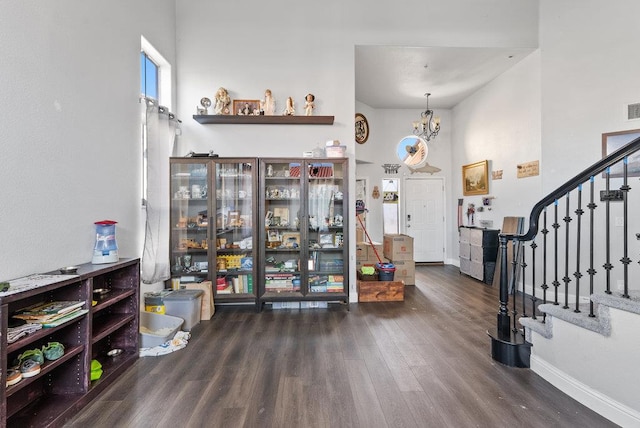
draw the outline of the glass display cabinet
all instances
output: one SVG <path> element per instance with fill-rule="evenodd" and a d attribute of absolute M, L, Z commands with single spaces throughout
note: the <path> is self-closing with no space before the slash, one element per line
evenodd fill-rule
<path fill-rule="evenodd" d="M 348 245 L 346 241 L 348 212 L 347 189 L 347 159 L 341 158 L 311 159 L 307 158 L 297 159 L 260 159 L 260 221 L 264 223 L 260 229 L 260 280 L 259 304 L 287 302 L 301 302 L 311 307 L 318 306 L 317 302 L 339 301 L 348 304 Z"/>
<path fill-rule="evenodd" d="M 256 303 L 257 290 L 254 261 L 257 236 L 255 230 L 257 173 L 256 159 L 234 158 L 172 158 L 170 171 L 171 179 L 171 199 L 170 220 L 171 234 L 170 250 L 172 278 L 178 278 L 181 284 L 211 280 L 215 303 L 243 302 Z"/>
<path fill-rule="evenodd" d="M 214 163 L 215 175 L 214 182 L 215 198 L 213 198 L 215 217 L 210 220 L 215 223 L 215 239 L 212 243 L 215 263 L 215 300 L 221 302 L 229 302 L 242 300 L 255 302 L 257 291 L 257 285 L 255 281 L 255 252 L 257 235 L 254 227 L 256 208 L 255 190 L 257 182 L 256 169 L 256 161 L 252 159 L 220 159 Z"/>
<path fill-rule="evenodd" d="M 171 159 L 170 168 L 170 256 L 172 278 L 177 278 L 183 282 L 199 282 L 209 278 L 209 215 L 211 202 L 209 198 L 211 163 L 207 160 L 185 159 Z"/>

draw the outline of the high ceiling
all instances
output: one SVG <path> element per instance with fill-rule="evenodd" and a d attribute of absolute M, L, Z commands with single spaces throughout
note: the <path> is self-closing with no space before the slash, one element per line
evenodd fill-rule
<path fill-rule="evenodd" d="M 367 46 L 355 46 L 355 82 L 356 100 L 376 109 L 426 109 L 425 93 L 430 92 L 429 107 L 449 109 L 513 66 L 535 50 L 532 48 L 465 48 L 431 47 Z"/>

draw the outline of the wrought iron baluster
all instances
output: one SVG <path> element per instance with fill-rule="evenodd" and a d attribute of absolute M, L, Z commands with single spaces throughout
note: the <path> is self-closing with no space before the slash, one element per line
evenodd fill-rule
<path fill-rule="evenodd" d="M 531 269 L 532 277 L 532 294 L 531 298 L 532 306 L 531 304 L 532 314 L 532 319 L 537 319 L 536 314 L 536 306 L 537 302 L 536 291 L 536 283 L 535 279 L 536 277 L 535 273 L 536 269 L 536 253 L 537 245 L 534 239 L 531 244 L 532 254 L 532 271 Z M 525 266 L 526 268 L 526 263 Z M 524 274 L 523 277 L 524 279 Z"/>
<path fill-rule="evenodd" d="M 623 257 L 621 260 L 623 267 L 624 289 L 622 297 L 629 298 L 628 289 L 628 268 L 631 261 L 628 255 L 628 192 L 630 188 L 628 185 L 628 157 L 625 156 L 623 162 L 623 184 L 620 189 L 623 194 Z"/>
<path fill-rule="evenodd" d="M 560 226 L 558 222 L 558 202 L 557 198 L 554 202 L 554 222 L 552 226 L 554 229 L 554 280 L 552 283 L 554 287 L 554 293 L 555 291 L 554 300 L 554 305 L 559 305 L 558 296 L 558 291 L 560 284 L 558 280 L 558 267 L 559 269 L 558 260 L 558 229 Z"/>
<path fill-rule="evenodd" d="M 606 286 L 605 293 L 611 294 L 611 271 L 613 266 L 610 262 L 610 202 L 609 198 L 606 198 L 605 203 L 605 246 L 606 258 L 605 263 L 603 266 L 605 270 L 606 274 Z M 609 196 L 610 188 L 610 167 L 607 167 L 605 174 L 605 194 Z"/>
<path fill-rule="evenodd" d="M 512 305 L 512 331 L 517 333 L 517 317 L 518 319 L 517 303 L 518 289 L 517 284 L 518 260 L 520 255 L 519 250 L 521 244 L 516 240 L 512 241 L 513 259 L 511 263 L 511 272 L 510 289 L 513 294 Z"/>
<path fill-rule="evenodd" d="M 522 278 L 521 282 L 522 286 L 522 316 L 527 318 L 526 307 L 526 299 L 525 286 L 526 282 L 525 279 L 526 267 L 527 265 L 525 259 L 525 248 L 524 243 L 521 243 L 521 249 L 522 253 L 520 259 L 519 257 L 520 263 L 520 269 L 522 273 Z"/>
<path fill-rule="evenodd" d="M 594 268 L 594 211 L 597 206 L 594 199 L 594 176 L 590 176 L 590 203 L 586 206 L 590 209 L 589 244 L 589 249 L 590 256 L 588 273 L 590 277 L 590 291 L 589 295 L 591 296 L 594 292 L 594 277 L 597 272 Z M 595 317 L 594 310 L 594 305 L 593 301 L 589 298 L 589 304 L 590 308 L 589 313 L 589 317 Z"/>
<path fill-rule="evenodd" d="M 543 212 L 543 227 L 542 231 L 543 237 L 543 273 L 542 271 L 543 277 L 542 289 L 543 291 L 543 303 L 547 303 L 547 292 L 548 288 L 547 279 L 547 234 L 550 232 L 547 228 L 547 209 L 545 208 Z M 543 313 L 543 323 L 546 319 L 546 313 Z"/>
<path fill-rule="evenodd" d="M 564 304 L 563 308 L 568 310 L 569 283 L 572 281 L 569 277 L 569 258 L 570 250 L 569 252 L 570 235 L 569 224 L 572 220 L 570 216 L 570 193 L 566 193 L 566 213 L 563 219 L 565 223 L 565 256 L 564 265 L 565 265 L 563 281 L 565 285 L 564 290 Z"/>
<path fill-rule="evenodd" d="M 575 212 L 577 216 L 576 235 L 576 270 L 573 276 L 576 278 L 575 289 L 575 305 L 574 312 L 579 313 L 580 285 L 580 279 L 582 276 L 580 269 L 581 243 L 581 219 L 584 212 L 582 209 L 582 184 L 578 184 L 578 195 L 577 208 Z"/>

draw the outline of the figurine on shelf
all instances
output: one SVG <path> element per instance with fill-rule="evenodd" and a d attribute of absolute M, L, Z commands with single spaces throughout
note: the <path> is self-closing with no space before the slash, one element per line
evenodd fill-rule
<path fill-rule="evenodd" d="M 294 102 L 292 97 L 288 97 L 287 100 L 285 109 L 283 115 L 288 116 L 293 116 L 295 113 Z"/>
<path fill-rule="evenodd" d="M 275 101 L 273 97 L 270 89 L 265 89 L 265 99 L 260 101 L 260 114 L 263 115 L 271 116 L 275 114 Z"/>
<path fill-rule="evenodd" d="M 467 212 L 468 224 L 469 226 L 473 226 L 475 222 L 475 204 L 469 202 Z"/>
<path fill-rule="evenodd" d="M 310 117 L 313 113 L 313 109 L 315 108 L 315 104 L 314 103 L 315 97 L 314 95 L 310 93 L 306 95 L 305 100 L 305 115 Z"/>
<path fill-rule="evenodd" d="M 220 87 L 216 93 L 214 110 L 215 114 L 220 115 L 226 115 L 230 113 L 229 106 L 231 100 L 230 99 L 228 92 L 224 87 Z"/>

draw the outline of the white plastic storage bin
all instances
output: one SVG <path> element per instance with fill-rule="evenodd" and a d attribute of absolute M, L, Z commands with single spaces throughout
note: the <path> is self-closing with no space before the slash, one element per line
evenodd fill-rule
<path fill-rule="evenodd" d="M 141 312 L 140 317 L 140 348 L 151 348 L 162 344 L 173 338 L 184 322 L 182 318 L 150 312 Z"/>
<path fill-rule="evenodd" d="M 201 306 L 203 291 L 201 290 L 182 289 L 174 291 L 164 297 L 165 311 L 166 314 L 184 319 L 184 323 L 182 327 L 183 331 L 189 331 L 200 322 Z"/>

